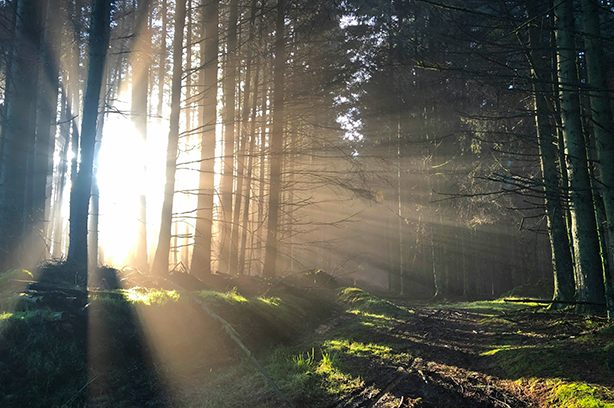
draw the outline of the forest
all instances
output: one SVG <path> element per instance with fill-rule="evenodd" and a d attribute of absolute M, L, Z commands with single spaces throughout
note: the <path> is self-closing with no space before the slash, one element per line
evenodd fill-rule
<path fill-rule="evenodd" d="M 0 406 L 13 407 L 471 407 L 614 407 L 614 70 L 614 3 L 604 0 L 2 0 L 0 8 Z"/>

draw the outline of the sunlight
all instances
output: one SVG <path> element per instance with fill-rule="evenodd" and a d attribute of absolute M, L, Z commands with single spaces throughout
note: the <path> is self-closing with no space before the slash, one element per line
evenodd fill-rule
<path fill-rule="evenodd" d="M 147 216 L 148 244 L 151 249 L 155 242 L 164 184 L 164 176 L 165 152 L 168 129 L 165 123 L 148 124 L 148 138 L 146 143 L 140 139 L 129 116 L 111 113 L 107 117 L 104 124 L 104 130 L 99 159 L 98 181 L 100 190 L 100 219 L 99 223 L 100 243 L 104 253 L 104 259 L 99 259 L 104 264 L 120 266 L 132 258 L 136 241 L 139 221 L 139 198 L 142 193 L 147 196 Z M 116 108 L 125 108 L 128 103 L 116 102 Z M 143 166 L 144 162 L 147 167 L 146 172 Z"/>

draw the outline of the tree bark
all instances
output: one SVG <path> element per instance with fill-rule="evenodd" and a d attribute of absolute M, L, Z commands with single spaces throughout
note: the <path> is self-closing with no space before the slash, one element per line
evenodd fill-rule
<path fill-rule="evenodd" d="M 176 12 L 173 45 L 173 72 L 171 92 L 171 108 L 166 163 L 166 179 L 158 243 L 153 264 L 153 271 L 158 275 L 164 275 L 168 273 L 169 257 L 171 238 L 172 217 L 176 167 L 179 137 L 179 123 L 181 107 L 181 81 L 183 72 L 182 59 L 183 35 L 186 13 L 186 0 L 178 0 L 176 6 Z"/>

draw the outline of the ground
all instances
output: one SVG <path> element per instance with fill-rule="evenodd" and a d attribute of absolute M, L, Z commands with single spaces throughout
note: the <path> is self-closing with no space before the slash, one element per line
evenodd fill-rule
<path fill-rule="evenodd" d="M 327 320 L 297 344 L 279 349 L 264 358 L 271 373 L 295 406 L 352 408 L 365 407 L 587 407 L 614 407 L 614 374 L 608 367 L 608 345 L 614 338 L 603 319 L 562 312 L 545 311 L 535 305 L 489 302 L 448 305 L 429 305 L 378 299 L 356 289 L 347 289 L 339 296 L 345 308 Z M 284 405 L 263 381 L 257 381 L 261 376 L 250 364 L 195 378 L 195 383 L 177 389 L 177 396 L 190 389 L 186 403 L 190 406 L 234 406 L 271 407 Z M 203 403 L 189 405 L 196 398 Z"/>
<path fill-rule="evenodd" d="M 342 408 L 403 407 L 462 408 L 503 407 L 614 408 L 614 328 L 603 318 L 574 314 L 570 310 L 554 311 L 532 304 L 497 301 L 462 303 L 435 303 L 379 298 L 357 288 L 335 288 L 327 278 L 323 284 L 313 277 L 273 282 L 221 279 L 216 288 L 183 290 L 196 282 L 182 281 L 179 290 L 168 281 L 149 289 L 139 286 L 121 289 L 103 288 L 87 291 L 35 284 L 22 285 L 33 277 L 22 272 L 0 283 L 0 407 L 178 407 L 185 408 L 226 407 L 305 407 Z M 248 349 L 243 351 L 229 336 L 229 332 Z M 106 276 L 105 285 L 116 279 Z M 15 296 L 16 284 L 23 293 Z"/>

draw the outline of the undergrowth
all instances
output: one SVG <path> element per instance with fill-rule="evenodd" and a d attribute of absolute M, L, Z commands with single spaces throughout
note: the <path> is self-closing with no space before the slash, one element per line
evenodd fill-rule
<path fill-rule="evenodd" d="M 85 308 L 65 312 L 34 302 L 28 302 L 29 310 L 15 310 L 15 295 L 8 293 L 2 297 L 0 315 L 0 407 L 79 407 L 89 404 L 102 407 L 141 406 L 144 400 L 152 407 L 167 405 L 169 383 L 161 378 L 180 378 L 202 372 L 208 372 L 222 365 L 226 366 L 243 358 L 243 354 L 222 329 L 220 323 L 208 315 L 190 299 L 192 295 L 157 289 L 134 288 L 91 292 Z M 197 294 L 213 310 L 233 325 L 248 346 L 255 351 L 289 341 L 300 331 L 327 315 L 334 306 L 331 300 L 297 290 L 293 293 L 279 296 L 246 298 L 236 293 L 201 292 Z M 334 359 L 329 355 L 329 367 Z"/>

